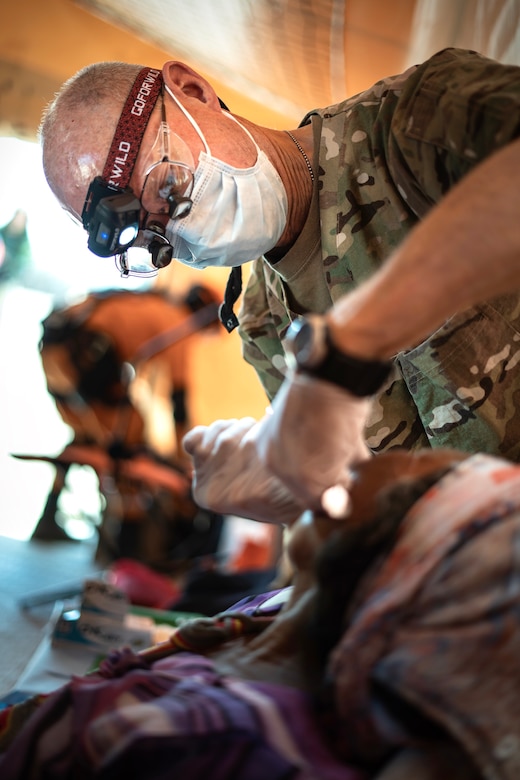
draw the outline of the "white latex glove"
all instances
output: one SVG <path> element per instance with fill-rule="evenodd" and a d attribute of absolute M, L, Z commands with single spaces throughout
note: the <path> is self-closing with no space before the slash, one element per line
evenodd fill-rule
<path fill-rule="evenodd" d="M 259 439 L 259 453 L 265 468 L 281 481 L 297 500 L 310 509 L 323 510 L 322 498 L 324 493 L 334 486 L 342 486 L 348 489 L 350 478 L 349 467 L 354 463 L 372 456 L 364 440 L 364 429 L 371 406 L 371 398 L 359 398 L 329 382 L 298 373 L 287 375 L 272 405 L 272 413 L 262 420 L 262 430 Z"/>
<path fill-rule="evenodd" d="M 219 420 L 208 426 L 195 426 L 183 439 L 184 450 L 192 457 L 194 470 L 193 479 L 193 494 L 196 504 L 222 514 L 231 514 L 255 520 L 277 524 L 287 524 L 296 520 L 304 508 L 298 504 L 280 482 L 265 469 L 258 457 L 258 439 L 262 424 L 251 418 Z"/>

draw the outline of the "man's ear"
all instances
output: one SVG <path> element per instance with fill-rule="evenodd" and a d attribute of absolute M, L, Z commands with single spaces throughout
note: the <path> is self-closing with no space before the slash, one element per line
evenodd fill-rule
<path fill-rule="evenodd" d="M 215 91 L 207 81 L 195 71 L 185 64 L 178 61 L 168 61 L 163 66 L 162 70 L 164 82 L 176 96 L 182 99 L 183 96 L 195 98 L 208 105 L 208 107 L 221 111 L 219 100 Z"/>

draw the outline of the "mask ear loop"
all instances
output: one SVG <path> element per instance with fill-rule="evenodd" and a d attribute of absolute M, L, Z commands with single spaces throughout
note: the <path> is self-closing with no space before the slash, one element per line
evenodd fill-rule
<path fill-rule="evenodd" d="M 164 83 L 164 88 L 193 127 L 197 133 L 203 144 L 206 152 L 211 157 L 211 152 L 206 140 L 200 128 L 197 123 L 189 113 L 178 99 L 173 93 L 166 83 Z"/>
<path fill-rule="evenodd" d="M 210 157 L 213 156 L 207 141 L 198 124 L 178 99 L 165 82 L 164 87 L 165 89 L 177 105 L 187 119 L 194 128 L 202 142 L 204 146 L 206 154 Z M 253 144 L 257 152 L 257 156 L 261 152 L 254 138 L 248 129 L 235 117 L 230 113 L 227 107 L 219 97 L 219 104 L 225 110 L 224 116 L 228 119 L 234 122 L 246 133 Z"/>

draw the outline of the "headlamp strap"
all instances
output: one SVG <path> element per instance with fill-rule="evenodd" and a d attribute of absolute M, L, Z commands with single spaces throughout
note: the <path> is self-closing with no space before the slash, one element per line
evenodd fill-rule
<path fill-rule="evenodd" d="M 140 70 L 135 80 L 124 106 L 117 126 L 105 164 L 102 176 L 103 182 L 121 189 L 125 189 L 129 183 L 145 130 L 163 84 L 162 71 L 147 67 Z"/>

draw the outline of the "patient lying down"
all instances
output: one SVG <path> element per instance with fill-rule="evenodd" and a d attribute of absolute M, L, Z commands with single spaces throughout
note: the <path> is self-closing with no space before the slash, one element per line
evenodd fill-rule
<path fill-rule="evenodd" d="M 30 702 L 11 715 L 10 727 L 4 729 L 0 773 L 3 780 L 130 777 L 151 780 L 181 776 L 193 780 L 361 780 L 435 780 L 448 777 L 458 780 L 518 780 L 520 767 L 520 468 L 495 457 L 430 450 L 413 454 L 395 450 L 358 465 L 352 490 L 352 514 L 342 523 L 304 512 L 292 529 L 288 550 L 295 568 L 294 585 L 282 594 L 289 600 L 273 617 L 269 611 L 272 593 L 241 603 L 221 615 L 184 624 L 164 647 L 139 658 L 126 651 L 113 654 L 95 675 L 76 679 L 41 702 Z"/>

